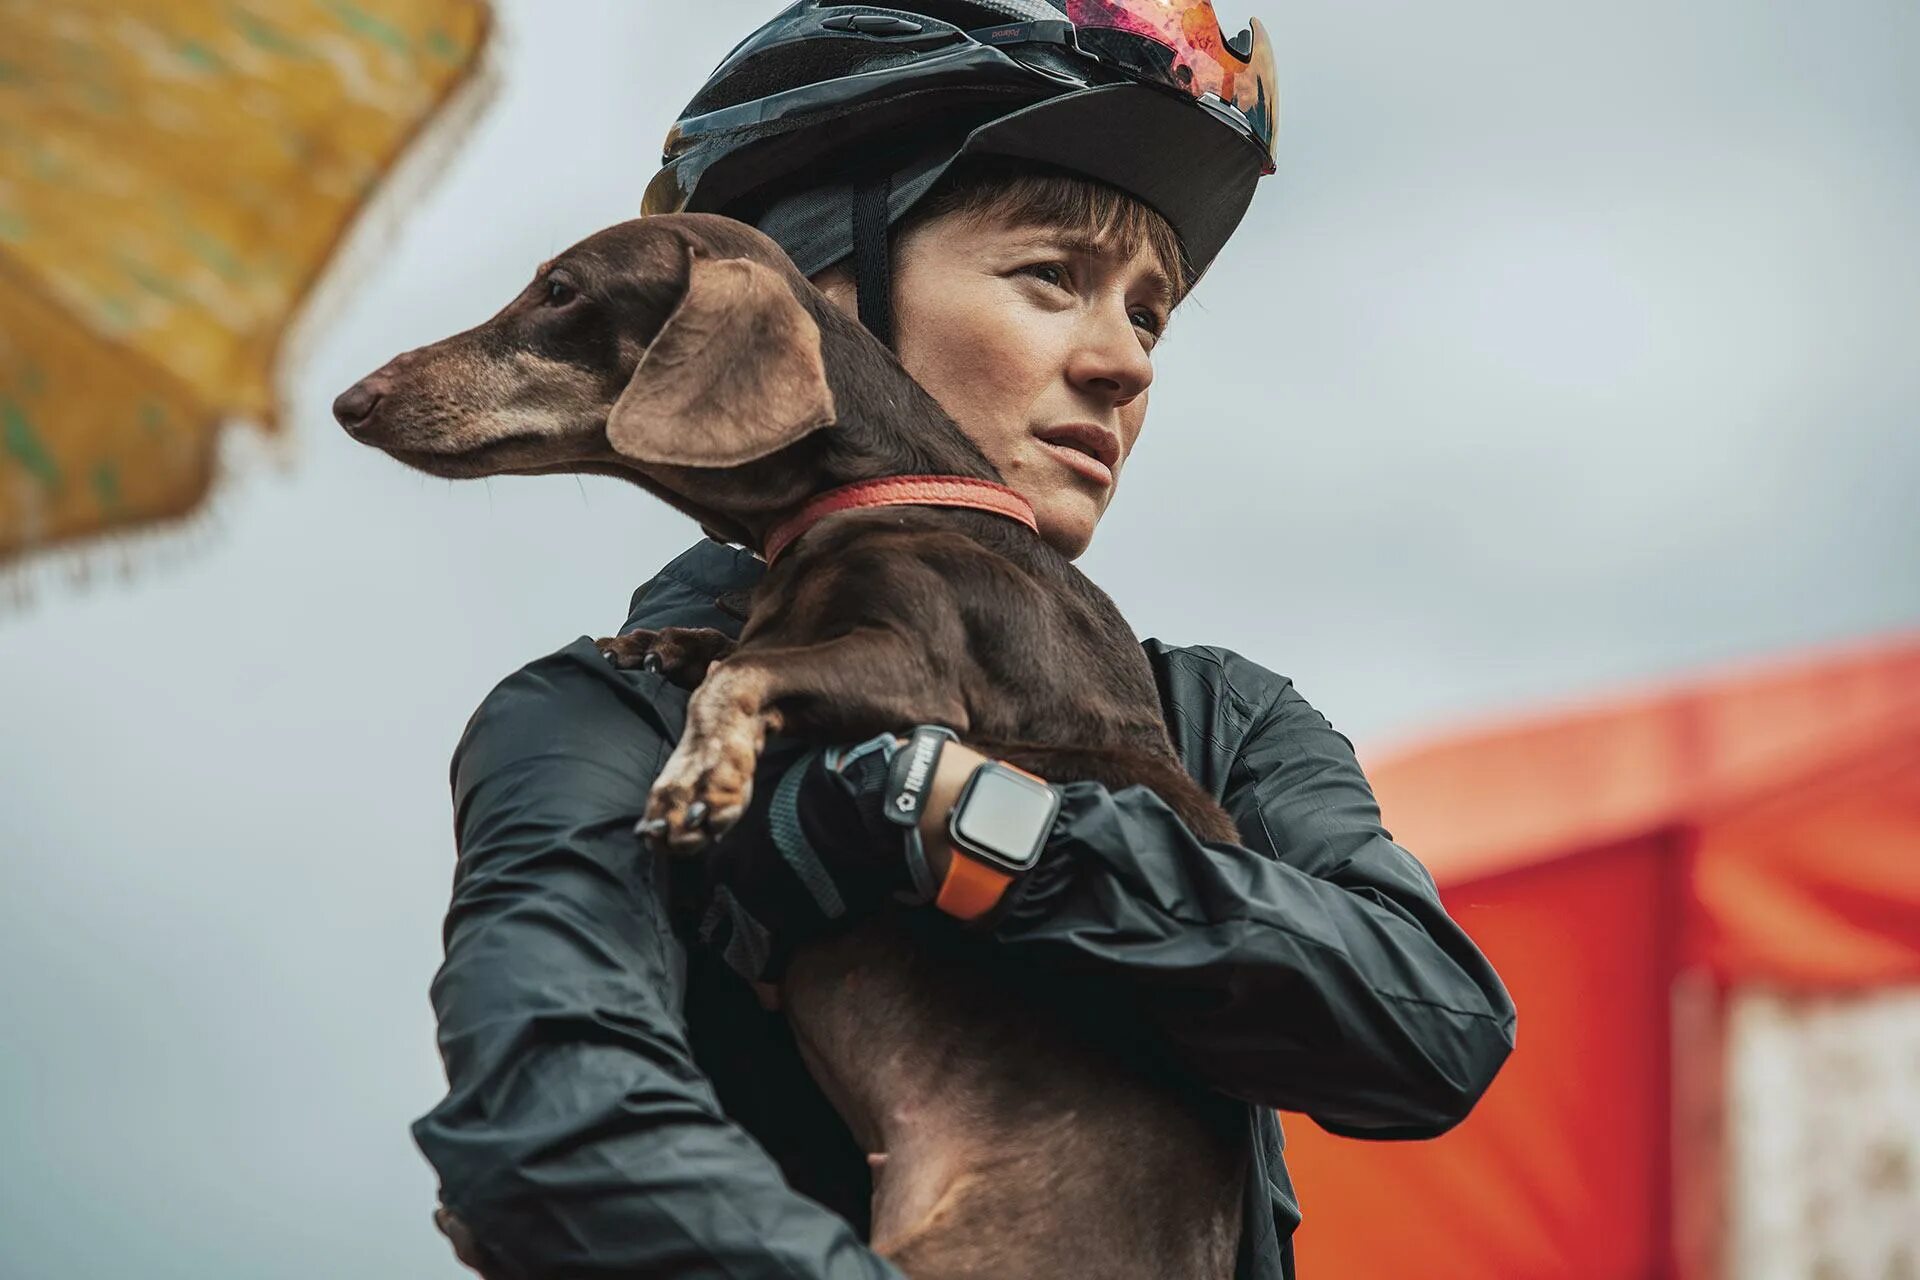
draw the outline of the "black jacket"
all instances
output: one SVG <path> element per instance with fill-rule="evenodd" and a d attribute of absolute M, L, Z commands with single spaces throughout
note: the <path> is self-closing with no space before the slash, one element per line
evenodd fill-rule
<path fill-rule="evenodd" d="M 615 671 L 584 638 L 508 677 L 479 707 L 455 753 L 452 776 L 459 855 L 443 965 L 432 987 L 450 1093 L 413 1131 L 442 1180 L 442 1198 L 488 1253 L 499 1280 L 557 1277 L 892 1277 L 900 1274 L 862 1244 L 870 1185 L 862 1155 L 803 1069 L 781 1016 L 764 1012 L 729 970 L 676 935 L 667 905 L 667 864 L 642 854 L 630 830 L 682 727 L 687 694 L 650 673 Z M 1147 1035 L 1209 1087 L 1245 1102 L 1254 1142 L 1238 1277 L 1253 1280 L 1293 1276 L 1291 1235 L 1299 1220 L 1274 1109 L 1303 1112 L 1334 1133 L 1373 1138 L 1433 1137 L 1464 1118 L 1512 1049 L 1515 1010 L 1493 969 L 1444 911 L 1425 869 L 1390 839 L 1351 747 L 1284 679 L 1224 649 L 1171 647 L 1145 642 L 1180 757 L 1237 822 L 1244 845 L 1203 844 L 1149 791 L 1072 783 L 1041 862 L 1014 887 L 992 935 L 1011 958 L 1112 986 Z M 628 626 L 740 627 L 738 596 L 762 571 L 753 557 L 707 541 L 677 559 L 636 595 Z"/>

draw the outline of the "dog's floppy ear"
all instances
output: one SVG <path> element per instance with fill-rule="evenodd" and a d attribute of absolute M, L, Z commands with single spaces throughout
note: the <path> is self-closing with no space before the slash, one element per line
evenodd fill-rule
<path fill-rule="evenodd" d="M 695 255 L 690 260 L 687 289 L 680 303 L 645 354 L 608 418 L 607 435 L 613 450 L 630 461 L 699 468 L 725 468 L 760 459 L 835 421 L 834 401 L 826 378 L 819 327 L 776 270 L 746 258 L 714 259 Z"/>

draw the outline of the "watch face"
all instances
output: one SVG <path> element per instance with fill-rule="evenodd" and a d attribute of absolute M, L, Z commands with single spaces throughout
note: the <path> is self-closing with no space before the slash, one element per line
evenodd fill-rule
<path fill-rule="evenodd" d="M 965 848 L 990 855 L 1013 870 L 1024 870 L 1037 860 L 1059 803 L 1057 794 L 1047 785 L 1006 768 L 987 763 L 976 772 L 963 803 L 952 817 L 952 832 Z"/>

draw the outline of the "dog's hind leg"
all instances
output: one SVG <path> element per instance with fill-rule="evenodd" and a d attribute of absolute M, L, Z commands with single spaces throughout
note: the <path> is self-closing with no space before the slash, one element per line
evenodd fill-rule
<path fill-rule="evenodd" d="M 737 822 L 751 797 L 754 771 L 767 734 L 791 730 L 814 738 L 849 739 L 923 723 L 939 723 L 965 733 L 968 715 L 953 680 L 931 670 L 922 650 L 901 634 L 880 628 L 862 628 L 816 645 L 744 650 L 714 664 L 689 701 L 685 733 L 652 789 L 643 827 L 654 842 L 676 853 L 693 854 Z"/>

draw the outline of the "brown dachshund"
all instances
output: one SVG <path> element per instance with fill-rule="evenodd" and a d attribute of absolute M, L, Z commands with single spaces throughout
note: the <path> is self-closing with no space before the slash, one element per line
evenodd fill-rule
<path fill-rule="evenodd" d="M 475 329 L 399 357 L 340 397 L 334 410 L 353 436 L 435 476 L 586 472 L 626 477 L 692 516 L 710 532 L 756 549 L 815 494 L 853 483 L 909 474 L 999 480 L 994 468 L 883 345 L 809 284 L 773 242 L 744 224 L 708 215 L 675 215 L 621 223 L 560 254 L 505 310 Z M 1235 1267 L 1247 1154 L 1244 1110 L 1074 1022 L 1030 974 L 1011 974 L 978 939 L 882 917 L 794 957 L 781 997 L 811 1072 L 866 1150 L 887 1154 L 875 1177 L 873 1246 L 915 1279 L 1097 1277 L 1107 1280 L 1229 1280 Z M 651 793 L 647 812 L 673 852 L 695 852 L 742 813 L 767 733 L 846 743 L 922 722 L 948 725 L 976 748 L 1051 779 L 1151 786 L 1205 839 L 1236 839 L 1230 820 L 1184 772 L 1167 737 L 1153 677 L 1133 634 L 1110 599 L 1025 525 L 981 510 L 911 506 L 837 513 L 814 526 L 765 574 L 736 647 L 715 631 L 642 632 L 601 644 L 620 663 L 655 662 L 693 690 L 684 735 Z"/>

